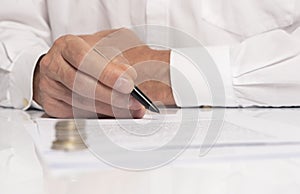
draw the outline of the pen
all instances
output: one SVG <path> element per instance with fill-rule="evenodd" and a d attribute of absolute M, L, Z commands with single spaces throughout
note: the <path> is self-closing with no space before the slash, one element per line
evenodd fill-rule
<path fill-rule="evenodd" d="M 147 109 L 153 112 L 160 113 L 159 109 L 154 105 L 148 97 L 144 94 L 143 93 L 139 88 L 135 86 L 132 92 L 131 93 L 132 96 L 137 100 Z"/>
<path fill-rule="evenodd" d="M 132 92 L 131 91 L 131 96 L 137 100 L 139 102 L 147 109 L 153 112 L 160 113 L 159 109 L 156 106 L 137 86 L 134 86 L 134 88 Z M 104 58 L 108 61 L 110 61 L 106 56 L 101 53 L 98 49 L 94 48 L 93 50 Z"/>

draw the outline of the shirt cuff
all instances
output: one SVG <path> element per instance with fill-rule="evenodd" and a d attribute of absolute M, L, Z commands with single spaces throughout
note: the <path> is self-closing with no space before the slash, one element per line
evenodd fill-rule
<path fill-rule="evenodd" d="M 216 106 L 237 106 L 236 99 L 233 88 L 232 79 L 231 69 L 230 64 L 230 47 L 209 47 L 205 49 L 203 48 L 187 48 L 172 50 L 171 55 L 170 70 L 171 80 L 171 84 L 175 101 L 177 106 L 182 107 Z M 207 63 L 207 66 L 211 65 L 215 65 L 221 77 L 224 86 L 225 92 L 224 96 L 225 102 L 221 104 L 215 104 L 212 100 L 212 93 L 208 83 L 208 80 L 206 76 L 202 71 L 200 65 L 193 62 L 192 60 L 185 56 L 185 52 L 193 53 L 197 56 L 203 56 L 203 63 Z M 206 58 L 209 53 L 212 62 L 207 62 Z"/>
<path fill-rule="evenodd" d="M 47 52 L 49 48 L 39 45 L 35 45 L 37 46 L 32 47 L 21 54 L 14 63 L 14 67 L 12 71 L 12 85 L 10 89 L 10 95 L 12 104 L 14 108 L 17 108 L 25 110 L 29 108 L 32 104 L 33 100 L 33 79 L 35 67 L 38 60 L 41 55 Z M 36 108 L 41 108 L 38 106 L 36 106 Z"/>
<path fill-rule="evenodd" d="M 31 107 L 39 110 L 44 110 L 41 105 L 40 105 L 34 100 L 32 100 L 31 105 Z"/>

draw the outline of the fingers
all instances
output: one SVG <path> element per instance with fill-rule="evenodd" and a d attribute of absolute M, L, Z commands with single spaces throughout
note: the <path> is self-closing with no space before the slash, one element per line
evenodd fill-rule
<path fill-rule="evenodd" d="M 136 71 L 128 65 L 126 60 L 121 55 L 117 57 L 113 56 L 113 60 L 108 61 L 106 57 L 92 50 L 89 44 L 79 37 L 69 35 L 58 39 L 51 48 L 47 55 L 43 57 L 39 65 L 40 69 L 39 79 L 37 79 L 39 86 L 38 92 L 41 100 L 41 104 L 47 113 L 51 116 L 64 118 L 74 116 L 73 110 L 79 111 L 82 116 L 91 116 L 97 114 L 120 118 L 140 118 L 144 116 L 145 112 L 145 108 L 138 102 L 130 96 L 130 92 L 134 89 L 134 84 L 133 80 L 137 77 Z"/>
<path fill-rule="evenodd" d="M 48 78 L 43 78 L 41 82 L 42 88 L 49 88 L 47 89 L 41 89 L 41 92 L 42 91 L 50 96 L 62 101 L 66 102 L 67 104 L 75 106 L 79 108 L 81 108 L 92 111 L 95 111 L 95 106 L 98 113 L 103 113 L 98 110 L 101 110 L 102 104 L 113 106 L 117 108 L 127 109 L 134 110 L 138 110 L 142 108 L 142 105 L 136 100 L 130 96 L 115 92 L 111 91 L 110 90 L 112 100 L 106 103 L 94 99 L 92 95 L 90 98 L 85 97 L 75 92 L 73 92 L 60 83 L 55 81 Z"/>
<path fill-rule="evenodd" d="M 111 61 L 111 58 L 117 56 L 118 53 L 112 49 L 105 49 L 105 53 L 102 54 L 103 51 L 99 51 L 95 52 L 84 40 L 77 37 L 78 38 L 67 38 L 66 43 L 66 47 L 62 51 L 62 57 L 70 64 L 76 69 L 80 70 L 84 73 L 89 75 L 98 80 L 105 85 L 118 91 L 124 93 L 129 93 L 133 90 L 134 84 L 133 80 L 136 78 L 136 73 L 134 69 L 129 65 L 124 63 L 120 63 L 115 61 Z M 110 55 L 111 57 L 106 57 Z"/>
<path fill-rule="evenodd" d="M 94 115 L 97 113 L 108 116 L 112 117 L 121 118 L 141 118 L 145 113 L 143 106 L 135 100 L 127 96 L 127 103 L 120 103 L 118 107 L 98 101 L 93 100 L 82 96 L 76 93 L 73 93 L 72 91 L 65 87 L 60 83 L 44 77 L 42 77 L 41 82 L 41 89 L 44 101 L 43 102 L 43 106 L 45 109 L 49 109 L 51 113 L 56 110 L 51 108 L 55 107 L 59 108 L 55 111 L 61 109 L 65 110 L 69 106 L 74 108 L 80 112 L 82 111 L 86 111 L 90 113 L 89 115 L 90 117 L 94 111 Z M 65 112 L 57 112 L 59 117 L 64 116 L 71 116 L 70 111 Z M 58 107 L 53 102 L 60 104 L 62 107 Z M 119 108 L 123 106 L 125 108 Z M 122 93 L 123 98 L 125 97 Z"/>
<path fill-rule="evenodd" d="M 52 98 L 48 96 L 43 96 L 42 104 L 46 114 L 52 117 L 65 118 L 73 118 L 73 110 L 71 106 L 65 103 L 54 98 Z M 83 118 L 89 118 L 93 116 L 89 113 L 85 111 L 83 111 L 82 110 L 81 115 Z"/>
<path fill-rule="evenodd" d="M 73 117 L 82 118 L 95 118 L 99 116 L 100 115 L 96 113 L 91 111 L 86 111 L 86 110 L 75 107 L 72 106 L 64 102 L 49 96 L 44 96 L 43 99 L 43 105 L 44 109 L 47 114 L 48 115 L 52 117 L 65 118 L 75 118 Z M 129 111 L 125 109 L 114 109 L 113 111 L 108 109 L 106 110 L 101 109 L 101 113 L 99 114 L 116 118 L 141 118 L 143 117 L 145 113 L 145 109 L 144 108 L 137 110 L 133 110 Z"/>
<path fill-rule="evenodd" d="M 128 68 L 127 65 L 120 65 L 112 63 L 108 65 L 107 65 L 103 71 L 100 75 L 99 79 L 101 83 L 103 83 L 109 87 L 122 93 L 127 94 L 131 93 L 134 87 L 134 83 L 133 78 L 130 77 L 128 73 L 126 73 L 127 69 L 133 70 L 133 68 Z"/>
<path fill-rule="evenodd" d="M 46 75 L 44 79 L 45 80 L 41 80 L 43 87 L 47 89 L 47 85 L 52 88 L 57 86 L 51 79 L 58 81 L 61 83 L 71 91 L 73 91 L 78 94 L 84 97 L 97 100 L 103 102 L 107 104 L 112 104 L 117 107 L 124 108 L 128 105 L 128 94 L 123 94 L 113 90 L 110 88 L 102 84 L 95 79 L 79 71 L 77 71 L 73 68 L 65 61 L 62 58 L 58 57 L 56 62 L 57 64 L 48 65 L 48 68 L 41 68 L 42 73 Z M 49 79 L 46 78 L 49 77 Z M 64 92 L 66 91 L 61 91 Z"/>

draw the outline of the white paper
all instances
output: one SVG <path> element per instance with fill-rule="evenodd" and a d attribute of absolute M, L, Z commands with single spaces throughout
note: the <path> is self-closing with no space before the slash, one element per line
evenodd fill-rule
<path fill-rule="evenodd" d="M 200 124 L 196 135 L 187 150 L 176 160 L 172 164 L 184 165 L 199 164 L 215 161 L 238 160 L 256 160 L 264 158 L 275 158 L 300 157 L 300 132 L 298 123 L 292 123 L 287 121 L 290 116 L 299 118 L 300 112 L 298 109 L 283 109 L 280 111 L 276 111 L 265 109 L 226 109 L 225 122 L 212 149 L 205 155 L 199 155 L 201 146 L 203 146 L 203 141 L 207 133 L 208 127 L 210 123 L 216 121 L 210 119 L 211 111 L 200 111 L 200 116 L 198 121 Z M 182 110 L 170 110 L 161 115 L 147 115 L 143 120 L 86 120 L 86 131 L 88 135 L 87 142 L 91 139 L 97 140 L 97 135 L 107 135 L 111 141 L 120 145 L 127 149 L 140 149 L 146 151 L 150 148 L 157 148 L 169 142 L 176 133 L 178 124 L 183 121 L 181 116 Z M 45 166 L 50 170 L 57 170 L 70 171 L 76 169 L 77 171 L 84 170 L 106 169 L 113 168 L 106 164 L 88 150 L 73 152 L 67 152 L 51 150 L 51 145 L 55 138 L 54 124 L 60 120 L 54 119 L 42 119 L 35 119 L 36 126 L 27 125 L 27 129 L 33 138 L 40 158 Z M 123 127 L 129 126 L 135 132 L 139 132 L 135 125 L 145 124 L 152 131 L 151 127 L 163 126 L 160 130 L 149 136 L 139 137 L 124 132 Z M 165 153 L 169 150 L 180 149 L 185 145 L 179 145 L 166 146 Z M 147 134 L 147 128 L 140 131 Z M 98 145 L 101 146 L 101 141 Z"/>

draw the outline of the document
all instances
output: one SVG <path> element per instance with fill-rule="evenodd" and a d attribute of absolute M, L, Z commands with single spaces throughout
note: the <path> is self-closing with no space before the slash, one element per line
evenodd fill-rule
<path fill-rule="evenodd" d="M 85 142 L 90 149 L 71 152 L 60 151 L 51 149 L 52 145 L 55 140 L 55 124 L 61 120 L 55 119 L 39 118 L 35 119 L 35 126 L 28 125 L 26 128 L 34 140 L 39 157 L 48 169 L 53 170 L 91 170 L 113 168 L 98 156 L 104 153 L 108 157 L 118 156 L 121 158 L 123 153 L 125 158 L 129 152 L 122 152 L 126 150 L 137 152 L 154 153 L 150 151 L 158 150 L 163 156 L 171 152 L 178 153 L 173 159 L 172 165 L 188 165 L 191 163 L 201 165 L 202 162 L 233 160 L 257 159 L 275 157 L 296 157 L 300 156 L 300 134 L 298 119 L 300 115 L 300 109 L 217 109 L 167 109 L 162 111 L 162 114 L 147 114 L 144 119 L 137 120 L 133 119 L 113 120 L 115 119 L 98 119 L 84 120 L 84 135 L 86 135 Z M 212 117 L 214 111 L 224 111 L 224 118 L 219 118 Z M 217 129 L 211 128 L 212 124 L 222 122 L 221 128 Z M 208 152 L 201 152 L 201 149 L 206 149 Z M 213 141 L 206 141 L 209 136 Z M 214 133 L 209 132 L 213 129 Z M 116 148 L 110 145 L 116 145 Z"/>

